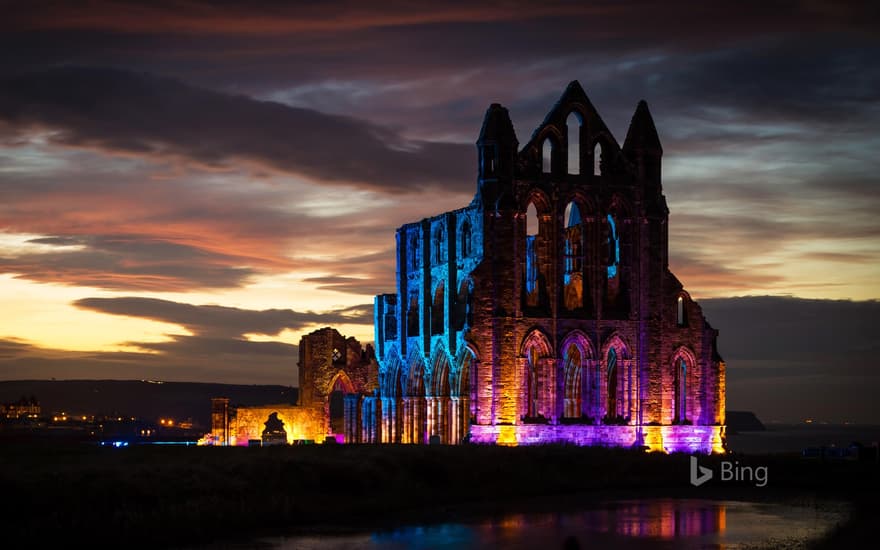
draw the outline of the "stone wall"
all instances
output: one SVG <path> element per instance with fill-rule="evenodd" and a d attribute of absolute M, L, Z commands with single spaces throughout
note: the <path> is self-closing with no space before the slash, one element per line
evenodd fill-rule
<path fill-rule="evenodd" d="M 634 426 L 500 425 L 475 425 L 470 427 L 470 442 L 477 444 L 528 445 L 543 444 L 572 444 L 586 446 L 627 447 L 642 447 L 652 451 L 697 453 L 723 452 L 724 426 Z"/>
<path fill-rule="evenodd" d="M 327 433 L 324 427 L 324 419 L 320 409 L 278 404 L 280 405 L 265 405 L 254 407 L 238 407 L 230 422 L 230 445 L 247 445 L 250 440 L 260 440 L 267 420 L 272 413 L 277 413 L 277 417 L 284 423 L 284 428 L 287 434 L 287 443 L 292 444 L 298 440 L 310 440 L 316 442 L 323 442 Z"/>

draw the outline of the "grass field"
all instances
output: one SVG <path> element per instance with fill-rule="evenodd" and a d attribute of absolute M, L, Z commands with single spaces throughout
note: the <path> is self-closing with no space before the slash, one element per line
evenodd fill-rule
<path fill-rule="evenodd" d="M 168 547 L 273 533 L 321 529 L 337 530 L 521 510 L 524 506 L 569 507 L 594 499 L 613 497 L 670 496 L 756 500 L 779 500 L 818 496 L 851 500 L 856 506 L 852 522 L 824 543 L 834 548 L 868 532 L 877 510 L 873 502 L 878 489 L 878 464 L 871 462 L 826 462 L 805 460 L 795 456 L 701 457 L 701 464 L 717 467 L 720 460 L 737 460 L 743 465 L 768 466 L 769 482 L 765 488 L 746 482 L 709 483 L 697 488 L 689 486 L 689 456 L 645 454 L 637 451 L 554 446 L 511 448 L 484 446 L 370 446 L 316 445 L 266 448 L 223 448 L 138 446 L 118 449 L 92 446 L 4 446 L 0 452 L 0 483 L 4 547 L 55 546 Z"/>

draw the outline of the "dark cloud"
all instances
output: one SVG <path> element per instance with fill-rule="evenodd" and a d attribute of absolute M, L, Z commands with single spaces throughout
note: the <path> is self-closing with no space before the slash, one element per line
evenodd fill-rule
<path fill-rule="evenodd" d="M 70 67 L 14 76 L 0 81 L 0 120 L 19 128 L 48 128 L 56 132 L 51 138 L 53 144 L 141 155 L 181 158 L 211 167 L 227 167 L 234 163 L 251 162 L 268 169 L 305 176 L 323 182 L 354 185 L 387 192 L 415 191 L 429 185 L 458 189 L 473 188 L 475 147 L 457 144 L 406 140 L 386 128 L 349 117 L 335 115 L 201 89 L 174 80 L 118 70 Z"/>
<path fill-rule="evenodd" d="M 323 290 L 329 290 L 357 294 L 377 294 L 382 293 L 380 286 L 376 286 L 381 282 L 371 278 L 360 278 L 341 276 L 326 276 L 324 277 L 310 277 L 303 280 L 304 282 L 315 283 L 317 288 Z M 387 280 L 387 277 L 382 278 Z"/>
<path fill-rule="evenodd" d="M 880 333 L 875 329 L 880 316 L 880 301 L 815 300 L 787 297 L 758 296 L 699 300 L 704 312 L 712 325 L 719 330 L 719 349 L 727 364 L 728 408 L 753 410 L 766 420 L 799 420 L 810 417 L 834 421 L 845 420 L 880 423 L 880 407 L 873 397 L 880 388 L 880 372 L 876 367 L 880 349 Z"/>
<path fill-rule="evenodd" d="M 119 290 L 186 291 L 202 288 L 241 287 L 257 270 L 242 266 L 247 263 L 246 259 L 154 238 L 129 235 L 107 235 L 94 237 L 49 237 L 28 241 L 34 243 L 78 248 L 68 250 L 62 249 L 43 252 L 26 252 L 7 257 L 0 256 L 0 271 L 12 273 L 37 282 L 50 283 L 63 282 L 70 285 Z"/>
<path fill-rule="evenodd" d="M 299 312 L 288 309 L 273 309 L 259 311 L 212 305 L 194 305 L 152 298 L 132 297 L 115 298 L 88 298 L 77 300 L 74 305 L 81 308 L 111 314 L 142 318 L 182 325 L 195 334 L 201 336 L 236 338 L 245 334 L 277 335 L 284 329 L 298 330 L 311 325 L 351 323 L 358 324 L 372 324 L 372 304 L 353 306 L 328 312 Z"/>
<path fill-rule="evenodd" d="M 159 343 L 129 343 L 144 352 L 79 352 L 46 348 L 16 340 L 0 339 L 0 378 L 10 379 L 146 379 L 176 381 L 210 381 L 245 384 L 275 384 L 296 385 L 298 346 L 277 342 L 255 342 L 239 339 L 222 339 L 182 336 L 175 336 L 171 342 Z"/>
<path fill-rule="evenodd" d="M 171 341 L 165 342 L 128 342 L 127 345 L 150 351 L 162 353 L 179 361 L 194 358 L 206 358 L 234 355 L 245 357 L 252 356 L 256 358 L 267 356 L 285 358 L 290 363 L 296 357 L 295 352 L 298 347 L 281 342 L 257 342 L 234 338 L 214 338 L 174 335 Z"/>

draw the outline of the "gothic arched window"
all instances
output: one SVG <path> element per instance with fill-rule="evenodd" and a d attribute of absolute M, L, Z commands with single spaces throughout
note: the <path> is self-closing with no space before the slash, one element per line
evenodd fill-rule
<path fill-rule="evenodd" d="M 408 243 L 409 262 L 410 268 L 414 270 L 419 268 L 421 263 L 420 258 L 419 251 L 419 247 L 418 236 L 414 233 L 410 235 Z"/>
<path fill-rule="evenodd" d="M 536 298 L 532 301 L 536 306 L 538 275 L 538 259 L 537 255 L 539 228 L 539 222 L 536 208 L 534 203 L 530 203 L 527 209 L 526 218 L 526 247 L 525 284 L 527 294 Z"/>
<path fill-rule="evenodd" d="M 675 385 L 674 392 L 674 421 L 679 422 L 684 422 L 687 418 L 687 363 L 684 358 L 679 358 L 675 367 L 675 374 L 674 381 Z"/>
<path fill-rule="evenodd" d="M 547 174 L 552 173 L 552 161 L 553 151 L 554 145 L 550 138 L 546 138 L 542 145 L 542 173 Z"/>
<path fill-rule="evenodd" d="M 618 274 L 618 269 L 620 258 L 620 241 L 615 220 L 611 214 L 607 214 L 607 264 L 607 275 L 608 279 L 614 279 Z"/>
<path fill-rule="evenodd" d="M 462 225 L 461 234 L 461 255 L 463 258 L 470 257 L 472 253 L 471 231 L 471 227 L 469 221 L 465 220 Z"/>
<path fill-rule="evenodd" d="M 618 360 L 616 351 L 613 347 L 608 351 L 607 362 L 607 416 L 612 419 L 618 417 L 617 406 L 618 369 L 617 365 Z"/>
<path fill-rule="evenodd" d="M 580 137 L 582 121 L 580 114 L 572 111 L 566 120 L 567 129 L 568 163 L 568 173 L 577 175 L 581 173 L 580 166 Z"/>
<path fill-rule="evenodd" d="M 442 263 L 444 259 L 443 254 L 443 228 L 442 224 L 438 224 L 434 230 L 432 240 L 432 262 L 434 265 L 438 265 Z"/>

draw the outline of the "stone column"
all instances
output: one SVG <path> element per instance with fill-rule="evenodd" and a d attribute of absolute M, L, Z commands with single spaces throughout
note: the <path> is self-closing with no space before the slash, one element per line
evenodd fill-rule
<path fill-rule="evenodd" d="M 437 406 L 439 403 L 439 399 L 434 397 L 424 397 L 426 405 L 425 410 L 427 417 L 425 420 L 425 425 L 428 438 L 430 435 L 439 434 L 438 429 L 439 425 L 438 420 L 439 416 L 437 413 Z"/>

